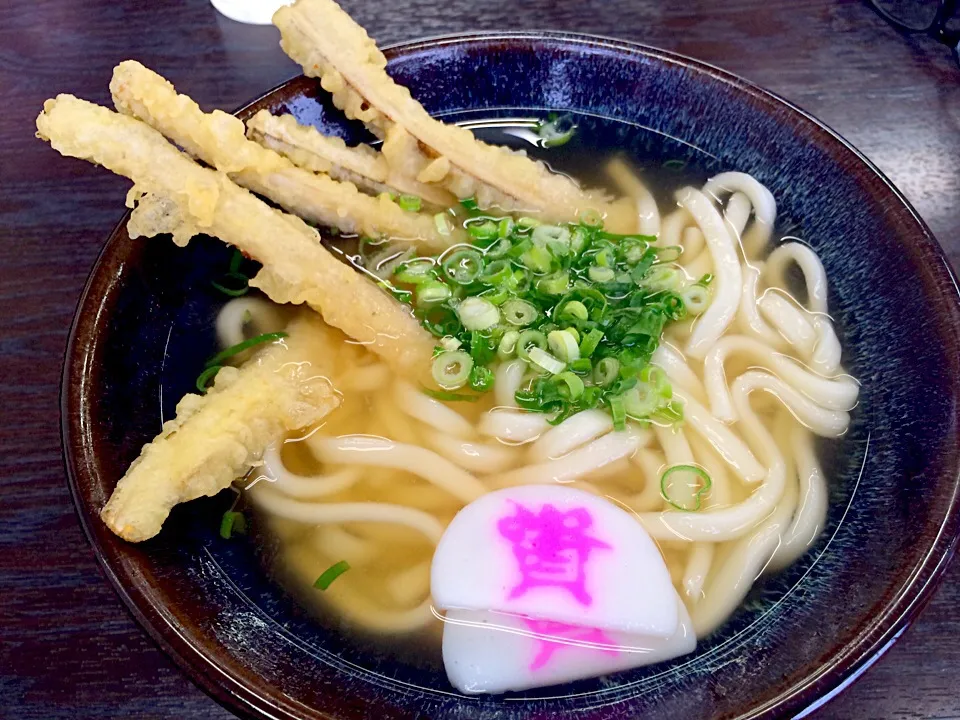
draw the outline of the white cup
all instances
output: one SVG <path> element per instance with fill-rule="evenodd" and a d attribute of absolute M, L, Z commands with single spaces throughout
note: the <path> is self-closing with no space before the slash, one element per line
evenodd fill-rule
<path fill-rule="evenodd" d="M 280 7 L 290 4 L 291 0 L 211 0 L 212 5 L 222 14 L 232 20 L 246 24 L 269 25 L 273 15 Z"/>

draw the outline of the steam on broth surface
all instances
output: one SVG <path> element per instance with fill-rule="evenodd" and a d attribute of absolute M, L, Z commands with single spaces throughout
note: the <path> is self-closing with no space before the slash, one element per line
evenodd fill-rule
<path fill-rule="evenodd" d="M 656 543 L 699 638 L 713 631 L 735 610 L 758 575 L 787 567 L 817 539 L 827 514 L 827 482 L 816 454 L 814 436 L 838 437 L 846 431 L 859 387 L 840 367 L 840 346 L 828 314 L 825 275 L 816 254 L 797 239 L 775 237 L 776 206 L 768 191 L 747 175 L 727 172 L 707 181 L 679 163 L 632 165 L 620 154 L 596 163 L 596 149 L 553 149 L 544 157 L 564 172 L 587 166 L 586 179 L 597 185 L 599 167 L 611 188 L 635 198 L 641 234 L 657 236 L 653 248 L 680 247 L 683 252 L 657 265 L 688 302 L 688 317 L 667 324 L 651 362 L 664 373 L 684 418 L 627 419 L 628 431 L 614 431 L 609 411 L 602 407 L 575 413 L 554 427 L 544 414 L 518 410 L 514 392 L 530 379 L 530 362 L 509 355 L 493 364 L 495 386 L 471 402 L 442 402 L 386 366 L 380 358 L 345 337 L 331 345 L 331 383 L 341 395 L 341 406 L 312 428 L 268 449 L 262 464 L 242 484 L 264 530 L 277 540 L 277 577 L 323 616 L 362 636 L 384 637 L 396 653 L 417 664 L 438 661 L 442 619 L 431 606 L 429 566 L 438 541 L 457 512 L 484 493 L 520 484 L 557 482 L 608 499 L 633 513 Z M 217 324 L 225 344 L 280 327 L 277 309 L 266 301 L 247 297 L 226 305 Z M 341 241 L 345 254 L 387 282 L 412 255 L 384 243 L 360 253 Z M 322 593 L 312 588 L 322 570 L 344 560 L 351 568 Z M 515 127 L 481 130 L 492 142 L 517 144 Z"/>

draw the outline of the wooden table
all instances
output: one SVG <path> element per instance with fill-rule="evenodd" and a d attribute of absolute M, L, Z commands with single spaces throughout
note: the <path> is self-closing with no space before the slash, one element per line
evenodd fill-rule
<path fill-rule="evenodd" d="M 230 109 L 298 72 L 279 49 L 274 28 L 241 26 L 218 16 L 205 0 L 37 0 L 27 3 L 6 3 L 0 23 L 0 359 L 0 594 L 0 716 L 23 718 L 173 718 L 230 716 L 189 682 L 136 626 L 102 576 L 77 523 L 64 478 L 58 430 L 58 382 L 67 331 L 83 283 L 108 232 L 122 213 L 126 182 L 79 162 L 62 159 L 34 137 L 34 120 L 44 99 L 64 91 L 107 104 L 111 68 L 131 56 L 158 70 L 206 105 Z M 863 3 L 828 0 L 485 0 L 395 0 L 391 3 L 347 0 L 346 9 L 382 43 L 471 29 L 563 29 L 618 36 L 695 56 L 737 73 L 788 98 L 829 124 L 872 159 L 905 193 L 947 249 L 955 268 L 960 266 L 960 74 L 947 49 L 925 38 L 904 38 L 890 28 Z M 956 565 L 918 623 L 866 675 L 818 714 L 825 718 L 960 718 L 960 565 Z"/>

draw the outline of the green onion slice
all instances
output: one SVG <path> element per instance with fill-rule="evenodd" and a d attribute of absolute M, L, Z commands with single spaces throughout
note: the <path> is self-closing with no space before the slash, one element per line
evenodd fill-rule
<path fill-rule="evenodd" d="M 500 312 L 494 304 L 482 297 L 477 296 L 464 299 L 457 307 L 457 313 L 463 326 L 469 331 L 485 330 L 494 326 L 500 321 Z"/>
<path fill-rule="evenodd" d="M 601 330 L 594 328 L 587 333 L 582 339 L 580 343 L 580 355 L 584 357 L 590 357 L 596 349 L 598 345 L 603 338 L 604 334 Z"/>
<path fill-rule="evenodd" d="M 400 195 L 397 202 L 401 209 L 412 212 L 420 212 L 422 204 L 420 197 L 413 195 L 408 195 Z"/>
<path fill-rule="evenodd" d="M 556 330 L 552 331 L 547 335 L 548 345 L 551 352 L 562 362 L 567 363 L 577 360 L 580 356 L 580 351 L 576 339 L 573 334 L 577 331 L 573 330 Z"/>
<path fill-rule="evenodd" d="M 221 365 L 214 365 L 205 369 L 198 377 L 195 384 L 198 390 L 201 394 L 205 394 L 209 388 L 216 375 L 222 367 Z"/>
<path fill-rule="evenodd" d="M 607 357 L 599 361 L 594 368 L 594 381 L 599 385 L 603 387 L 611 386 L 618 376 L 620 364 L 615 358 Z"/>
<path fill-rule="evenodd" d="M 347 561 L 343 560 L 336 563 L 323 572 L 314 583 L 314 588 L 324 591 L 327 590 L 334 581 L 351 568 Z"/>
<path fill-rule="evenodd" d="M 687 311 L 692 315 L 701 315 L 707 308 L 711 300 L 711 293 L 709 287 L 698 283 L 688 286 L 680 291 L 680 296 Z"/>
<path fill-rule="evenodd" d="M 484 284 L 497 286 L 504 282 L 513 275 L 513 270 L 511 264 L 507 260 L 499 259 L 488 264 L 483 268 L 480 279 Z"/>
<path fill-rule="evenodd" d="M 529 349 L 528 354 L 529 361 L 551 374 L 557 374 L 561 372 L 566 368 L 565 363 L 539 347 L 534 347 Z"/>
<path fill-rule="evenodd" d="M 571 371 L 564 371 L 554 376 L 551 381 L 565 389 L 567 396 L 570 400 L 576 400 L 580 398 L 584 392 L 585 386 L 583 380 Z"/>
<path fill-rule="evenodd" d="M 432 376 L 439 386 L 447 390 L 456 390 L 463 386 L 467 383 L 474 364 L 473 358 L 463 350 L 453 351 L 446 351 L 440 354 L 432 362 Z"/>
<path fill-rule="evenodd" d="M 246 520 L 243 514 L 237 511 L 226 511 L 222 517 L 219 532 L 220 536 L 224 539 L 229 540 L 233 533 L 242 534 L 246 533 Z"/>
<path fill-rule="evenodd" d="M 693 465 L 675 465 L 668 468 L 661 477 L 661 494 L 668 504 L 681 511 L 694 512 L 700 509 L 702 502 L 702 497 L 709 492 L 712 486 L 712 481 L 709 474 L 700 467 Z M 670 492 L 676 479 L 670 480 L 677 473 L 690 473 L 696 477 L 695 484 L 687 484 L 691 489 L 697 488 L 693 499 L 696 505 L 690 507 L 686 507 L 676 502 L 671 496 Z"/>
<path fill-rule="evenodd" d="M 548 295 L 561 295 L 569 288 L 569 275 L 567 271 L 560 271 L 549 276 L 542 278 L 537 281 L 537 289 L 541 292 Z"/>
<path fill-rule="evenodd" d="M 452 294 L 450 287 L 439 281 L 430 281 L 417 285 L 415 293 L 417 307 L 423 307 L 440 303 L 449 299 Z"/>
<path fill-rule="evenodd" d="M 243 341 L 227 348 L 213 356 L 206 362 L 206 366 L 210 368 L 214 366 L 221 365 L 226 360 L 246 350 L 261 344 L 274 342 L 287 337 L 287 332 L 277 332 L 265 333 Z"/>
<path fill-rule="evenodd" d="M 603 220 L 603 216 L 596 208 L 587 208 L 580 213 L 580 219 L 581 223 L 589 227 L 601 227 Z"/>
<path fill-rule="evenodd" d="M 245 295 L 249 290 L 249 279 L 244 275 L 238 272 L 229 272 L 223 276 L 223 280 L 235 281 L 239 287 L 230 287 L 220 282 L 212 281 L 211 285 L 220 292 L 231 297 L 239 297 Z"/>
<path fill-rule="evenodd" d="M 622 398 L 619 396 L 611 396 L 608 399 L 612 417 L 614 430 L 620 431 L 625 429 L 626 423 L 625 424 L 626 415 Z"/>
<path fill-rule="evenodd" d="M 529 351 L 533 348 L 538 348 L 545 351 L 547 344 L 546 336 L 541 332 L 536 330 L 527 330 L 520 333 L 517 341 L 516 348 L 517 356 L 524 360 L 529 360 Z"/>
<path fill-rule="evenodd" d="M 657 248 L 650 248 L 657 254 L 657 263 L 667 263 L 676 262 L 680 257 L 683 251 L 682 246 L 667 246 L 669 247 Z"/>
<path fill-rule="evenodd" d="M 508 323 L 518 326 L 526 326 L 532 324 L 537 318 L 539 313 L 536 307 L 530 303 L 526 301 L 518 299 L 513 299 L 504 303 L 502 309 L 504 318 Z"/>
<path fill-rule="evenodd" d="M 561 116 L 551 113 L 545 121 L 541 121 L 536 127 L 536 131 L 540 138 L 541 145 L 546 148 L 558 147 L 566 144 L 574 135 L 578 126 L 573 122 L 570 114 L 566 114 Z"/>
<path fill-rule="evenodd" d="M 483 268 L 483 262 L 481 254 L 474 248 L 456 250 L 443 259 L 441 266 L 446 275 L 455 282 L 461 285 L 468 285 L 478 278 Z"/>
<path fill-rule="evenodd" d="M 506 360 L 510 358 L 515 354 L 520 336 L 520 332 L 515 330 L 510 330 L 503 335 L 498 346 L 497 356 L 502 360 Z"/>

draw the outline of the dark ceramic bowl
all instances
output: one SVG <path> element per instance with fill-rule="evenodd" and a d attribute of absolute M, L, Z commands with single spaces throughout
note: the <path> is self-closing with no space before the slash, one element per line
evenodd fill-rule
<path fill-rule="evenodd" d="M 213 346 L 212 319 L 219 301 L 208 283 L 229 253 L 216 242 L 199 240 L 183 251 L 166 242 L 130 242 L 122 222 L 106 244 L 80 304 L 67 355 L 63 388 L 63 432 L 70 482 L 82 522 L 110 579 L 138 621 L 201 687 L 236 712 L 260 717 L 413 718 L 683 718 L 784 716 L 818 705 L 858 676 L 899 636 L 929 597 L 953 550 L 958 532 L 958 409 L 960 405 L 960 309 L 956 281 L 939 246 L 906 201 L 873 166 L 834 133 L 790 104 L 722 71 L 679 56 L 616 41 L 568 35 L 497 34 L 449 38 L 399 46 L 387 52 L 391 73 L 433 112 L 449 120 L 541 115 L 545 109 L 580 111 L 589 137 L 648 161 L 683 158 L 706 172 L 732 168 L 752 173 L 771 189 L 787 222 L 820 253 L 832 283 L 830 301 L 847 349 L 846 364 L 863 383 L 862 399 L 840 453 L 830 462 L 831 502 L 827 528 L 810 553 L 790 569 L 757 585 L 736 615 L 688 657 L 607 678 L 523 695 L 469 698 L 453 693 L 437 666 L 398 662 L 381 649 L 351 640 L 307 615 L 265 573 L 252 541 L 221 541 L 215 524 L 227 498 L 206 499 L 177 509 L 159 537 L 140 546 L 124 543 L 108 532 L 96 515 L 124 470 L 184 394 Z M 263 107 L 286 110 L 324 130 L 358 140 L 363 130 L 341 119 L 312 81 L 301 78 L 280 86 L 240 112 L 245 116 Z"/>

